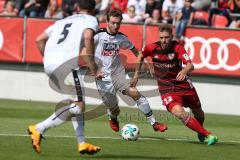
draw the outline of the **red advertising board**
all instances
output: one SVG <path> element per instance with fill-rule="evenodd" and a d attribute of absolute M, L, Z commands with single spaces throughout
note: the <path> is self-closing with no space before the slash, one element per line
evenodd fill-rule
<path fill-rule="evenodd" d="M 23 54 L 23 19 L 21 18 L 13 18 L 1 17 L 0 20 L 0 61 L 17 62 L 22 62 Z"/>
<path fill-rule="evenodd" d="M 186 31 L 186 36 L 185 47 L 194 63 L 195 68 L 194 73 L 196 74 L 232 76 L 240 76 L 240 32 L 236 30 L 213 29 L 205 28 L 188 28 Z M 24 28 L 24 18 L 14 18 L 0 17 L 0 61 L 22 62 L 33 63 L 42 63 L 42 57 L 37 48 L 35 41 L 38 35 L 42 32 L 49 26 L 54 23 L 54 20 L 28 18 L 26 22 L 26 43 L 23 42 Z M 154 42 L 159 39 L 158 26 L 146 26 L 146 39 L 144 43 L 142 40 L 145 36 L 143 34 L 144 27 L 142 25 L 122 24 L 120 31 L 125 34 L 136 47 L 137 49 L 141 50 L 142 45 Z M 128 50 L 120 50 L 122 61 L 126 67 L 132 69 L 135 67 L 136 57 Z M 26 52 L 23 57 L 23 44 L 26 44 Z M 105 27 L 107 24 L 101 24 L 100 27 Z"/>
<path fill-rule="evenodd" d="M 145 45 L 151 43 L 155 42 L 159 40 L 159 37 L 158 26 L 147 26 L 146 29 L 146 41 Z"/>
<path fill-rule="evenodd" d="M 143 31 L 143 27 L 144 26 L 140 25 L 122 24 L 120 29 L 120 33 L 121 32 L 128 36 L 129 39 L 138 50 L 141 50 L 142 48 L 142 43 Z M 125 64 L 123 65 L 129 69 L 134 69 L 135 67 L 136 62 L 137 58 L 130 50 L 122 50 L 120 51 L 122 63 Z"/>
<path fill-rule="evenodd" d="M 27 21 L 27 35 L 26 52 L 26 57 L 25 61 L 29 63 L 42 63 L 42 56 L 39 51 L 36 45 L 35 41 L 38 35 L 42 33 L 47 27 L 54 23 L 54 20 L 36 19 L 28 18 Z"/>
<path fill-rule="evenodd" d="M 185 43 L 185 47 L 194 63 L 195 69 L 194 73 L 202 74 L 221 75 L 240 76 L 240 32 L 232 30 L 221 30 L 192 28 L 188 28 L 186 32 L 187 37 Z"/>

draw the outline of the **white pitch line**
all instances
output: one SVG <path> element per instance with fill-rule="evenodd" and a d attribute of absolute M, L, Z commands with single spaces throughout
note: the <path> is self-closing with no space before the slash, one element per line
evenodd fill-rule
<path fill-rule="evenodd" d="M 157 141 L 161 140 L 176 141 L 186 141 L 193 142 L 195 141 L 190 139 L 184 138 L 167 138 L 163 137 L 162 139 L 154 138 L 149 138 L 139 137 L 140 140 L 146 140 Z M 93 139 L 108 139 L 119 140 L 123 138 L 120 137 L 102 137 L 98 136 L 100 137 L 94 136 L 86 136 L 86 138 Z M 11 137 L 27 137 L 30 135 L 26 134 L 8 134 L 0 133 L 0 136 Z M 54 136 L 48 135 L 43 137 L 58 138 L 75 138 L 75 136 L 69 136 L 65 135 L 64 137 L 64 135 L 60 136 L 61 135 L 57 136 Z M 221 142 L 224 143 L 240 143 L 240 141 L 220 141 L 221 144 Z"/>

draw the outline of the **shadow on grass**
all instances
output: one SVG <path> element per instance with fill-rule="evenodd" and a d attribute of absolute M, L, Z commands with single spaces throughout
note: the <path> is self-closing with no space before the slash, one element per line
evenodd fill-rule
<path fill-rule="evenodd" d="M 93 157 L 87 156 L 86 158 L 84 155 L 84 159 L 139 159 L 150 160 L 154 159 L 163 160 L 173 160 L 182 159 L 184 158 L 178 157 L 174 157 L 168 156 L 170 157 L 156 156 L 152 155 L 146 156 L 130 155 L 123 155 L 109 154 L 106 154 L 102 155 L 97 155 Z"/>
<path fill-rule="evenodd" d="M 50 159 L 54 157 L 56 159 L 60 158 L 69 159 L 76 159 L 74 158 L 87 159 L 91 160 L 94 159 L 127 159 L 131 160 L 136 159 L 136 160 L 140 159 L 145 160 L 176 160 L 183 159 L 183 157 L 174 157 L 168 156 L 168 157 L 152 155 L 147 156 L 133 155 L 111 154 L 105 154 L 87 155 L 78 155 L 80 156 L 72 155 L 68 155 L 50 154 L 43 154 L 38 157 L 39 158 L 46 158 Z"/>
<path fill-rule="evenodd" d="M 240 147 L 240 144 L 232 142 L 220 142 L 222 141 L 218 142 L 215 144 L 211 146 L 229 146 Z M 207 142 L 202 143 L 195 141 L 187 141 L 187 143 L 195 144 L 202 145 L 207 145 Z"/>
<path fill-rule="evenodd" d="M 187 142 L 192 140 L 190 138 L 189 140 L 186 136 L 186 138 L 180 137 L 160 137 L 146 136 L 142 136 L 139 138 L 148 139 L 158 140 L 169 141 L 180 141 Z"/>

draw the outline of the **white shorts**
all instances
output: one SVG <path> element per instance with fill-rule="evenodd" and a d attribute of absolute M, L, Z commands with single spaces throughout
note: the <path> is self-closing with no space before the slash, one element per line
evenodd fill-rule
<path fill-rule="evenodd" d="M 114 107 L 118 105 L 118 102 L 116 94 L 118 90 L 119 91 L 124 94 L 125 94 L 125 91 L 129 88 L 130 84 L 128 79 L 126 79 L 126 75 L 124 74 L 119 74 L 115 76 L 113 76 L 111 81 L 108 81 L 96 80 L 96 85 L 99 93 L 102 98 L 102 99 L 104 103 L 108 108 L 110 107 Z"/>
<path fill-rule="evenodd" d="M 66 99 L 70 99 L 76 101 L 84 101 L 84 82 L 83 80 L 86 70 L 76 69 L 69 69 L 63 68 L 65 69 L 59 69 L 54 65 L 52 65 L 44 68 L 45 72 L 49 77 L 49 84 L 51 88 L 57 92 L 58 92 L 65 95 L 66 97 Z"/>

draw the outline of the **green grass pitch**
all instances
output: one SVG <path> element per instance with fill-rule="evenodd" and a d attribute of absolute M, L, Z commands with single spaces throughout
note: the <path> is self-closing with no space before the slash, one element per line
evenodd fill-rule
<path fill-rule="evenodd" d="M 141 113 L 137 109 L 121 108 L 120 125 L 122 126 L 127 123 L 135 123 L 140 129 L 140 140 L 132 142 L 122 140 L 118 133 L 113 132 L 108 125 L 108 119 L 106 115 L 96 119 L 85 122 L 85 133 L 88 142 L 98 145 L 103 149 L 98 154 L 91 156 L 77 154 L 77 145 L 74 131 L 71 122 L 64 124 L 59 127 L 48 130 L 45 135 L 46 139 L 41 142 L 42 153 L 38 154 L 34 152 L 31 146 L 30 139 L 26 132 L 27 126 L 41 121 L 48 117 L 54 110 L 54 104 L 50 103 L 32 102 L 9 100 L 0 100 L 0 160 L 75 160 L 80 159 L 93 160 L 97 159 L 104 160 L 120 160 L 124 159 L 133 160 L 240 160 L 240 116 L 214 115 L 206 114 L 205 127 L 216 134 L 220 142 L 213 146 L 207 146 L 207 144 L 199 144 L 195 133 L 185 127 L 177 120 L 168 113 L 160 111 L 154 111 L 155 115 L 157 119 L 168 124 L 169 129 L 164 133 L 160 133 L 154 132 L 152 128 Z M 91 109 L 92 105 L 87 107 Z"/>

